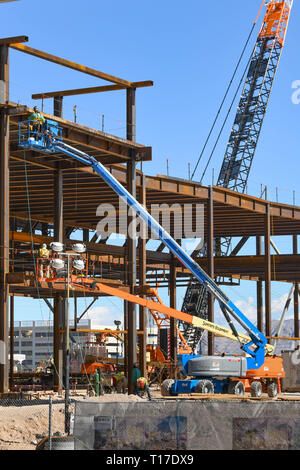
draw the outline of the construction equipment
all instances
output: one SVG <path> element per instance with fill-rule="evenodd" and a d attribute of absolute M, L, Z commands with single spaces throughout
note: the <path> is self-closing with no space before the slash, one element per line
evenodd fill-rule
<path fill-rule="evenodd" d="M 262 380 L 269 377 L 265 370 L 270 367 L 265 365 L 265 354 L 273 350 L 272 346 L 268 345 L 266 338 L 224 293 L 218 286 L 148 212 L 113 176 L 104 166 L 93 157 L 63 142 L 58 124 L 55 131 L 51 133 L 47 126 L 42 136 L 35 135 L 33 143 L 31 127 L 26 125 L 28 133 L 24 134 L 24 123 L 19 123 L 19 146 L 40 152 L 64 154 L 81 163 L 93 169 L 126 204 L 133 212 L 162 242 L 170 251 L 192 274 L 219 303 L 222 312 L 230 328 L 229 334 L 239 342 L 242 350 L 247 356 L 237 358 L 225 357 L 219 361 L 218 368 L 213 364 L 215 374 L 211 382 L 214 387 L 221 382 L 221 378 L 226 377 L 226 387 L 220 385 L 222 392 L 228 391 L 227 383 L 231 384 L 232 371 L 235 371 L 234 377 L 242 378 L 257 377 L 254 371 L 259 371 L 258 383 L 263 384 Z M 184 391 L 190 392 L 194 390 L 197 382 L 207 375 L 207 367 L 202 368 L 204 358 L 200 356 L 189 356 L 180 356 L 182 369 L 200 378 L 186 381 L 175 381 L 169 389 L 169 393 L 174 394 Z M 128 301 L 132 301 L 170 315 L 171 309 L 150 300 L 137 297 L 127 293 L 123 293 Z M 222 333 L 222 328 L 196 317 L 179 312 L 180 315 L 178 319 L 189 322 L 198 327 L 205 325 L 206 329 L 210 328 L 215 332 Z M 95 288 L 104 292 L 121 297 L 122 291 L 108 286 L 100 285 L 93 280 L 86 279 L 90 284 L 91 290 Z M 283 376 L 282 360 L 269 356 L 268 362 L 272 363 L 272 367 L 278 376 Z M 248 336 L 241 337 L 233 323 L 232 318 L 247 332 Z M 239 377 L 236 366 L 230 367 L 235 362 L 241 365 Z M 271 382 L 273 389 L 278 388 L 277 382 Z M 174 315 L 176 319 L 176 309 Z"/>
<path fill-rule="evenodd" d="M 267 10 L 260 30 L 257 39 L 249 65 L 248 72 L 227 146 L 223 162 L 217 182 L 217 186 L 244 193 L 246 189 L 251 167 L 261 131 L 277 69 L 285 41 L 293 0 L 272 0 L 266 2 Z M 201 284 L 193 280 L 188 287 L 183 302 L 182 311 L 189 312 L 193 309 L 196 315 L 203 318 L 207 318 L 207 293 Z M 183 334 L 193 351 L 197 350 L 203 333 L 202 331 L 183 324 L 181 326 Z M 228 237 L 216 240 L 216 251 L 219 256 L 228 256 L 232 239 Z M 205 248 L 202 254 L 205 256 Z"/>

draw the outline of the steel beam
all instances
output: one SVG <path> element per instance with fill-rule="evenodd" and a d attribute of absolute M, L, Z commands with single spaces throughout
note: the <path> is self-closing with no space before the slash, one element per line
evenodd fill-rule
<path fill-rule="evenodd" d="M 126 120 L 127 136 L 127 140 L 131 141 L 136 142 L 136 89 L 134 88 L 130 88 L 132 89 L 127 89 L 126 96 L 126 100 L 127 104 L 126 109 Z"/>
<path fill-rule="evenodd" d="M 132 87 L 132 83 L 128 81 L 102 72 L 82 65 L 76 63 L 50 54 L 24 45 L 25 44 L 11 44 L 11 48 L 19 51 L 53 63 L 78 71 L 107 81 L 128 87 Z"/>
<path fill-rule="evenodd" d="M 60 332 L 62 325 L 63 310 L 64 300 L 58 293 L 54 297 L 53 306 L 54 310 L 53 321 L 53 347 L 54 369 L 54 381 L 53 383 L 55 391 L 60 391 L 62 384 L 62 368 L 63 356 L 61 348 L 61 336 Z"/>
<path fill-rule="evenodd" d="M 175 318 L 171 317 L 170 320 L 170 358 L 172 365 L 172 376 L 176 379 L 176 368 L 178 349 L 177 344 L 178 340 L 177 321 Z M 169 285 L 170 307 L 174 309 L 178 308 L 177 307 L 176 288 L 176 264 L 175 257 L 171 255 L 170 273 L 169 280 Z"/>
<path fill-rule="evenodd" d="M 0 393 L 6 393 L 8 390 L 8 325 L 8 309 L 9 311 L 8 300 L 9 292 L 6 277 L 9 272 L 9 117 L 4 110 L 0 110 L 0 208 Z M 7 45 L 0 45 L 0 82 L 2 85 L 4 95 L 3 97 L 5 102 L 9 102 L 9 49 Z"/>
<path fill-rule="evenodd" d="M 299 284 L 295 282 L 294 287 L 294 334 L 295 338 L 300 336 L 299 321 Z M 293 239 L 293 254 L 296 255 L 298 254 L 298 236 L 294 234 Z"/>
<path fill-rule="evenodd" d="M 9 385 L 10 391 L 13 391 L 14 385 L 14 297 L 12 294 L 10 297 L 10 368 L 9 381 Z"/>
<path fill-rule="evenodd" d="M 265 336 L 271 336 L 271 320 L 272 322 L 271 315 L 271 255 L 270 248 L 271 228 L 270 207 L 268 203 L 265 218 L 265 234 L 264 238 L 265 254 Z"/>
<path fill-rule="evenodd" d="M 58 117 L 63 118 L 63 97 L 64 96 L 58 95 L 54 97 L 53 104 L 53 114 Z"/>
<path fill-rule="evenodd" d="M 127 88 L 127 86 L 119 85 L 109 85 L 105 86 L 101 86 L 84 88 L 58 91 L 42 93 L 34 94 L 32 95 L 32 99 L 44 99 L 58 97 L 71 96 L 87 94 L 122 90 Z M 132 82 L 132 87 L 136 88 L 140 88 L 153 86 L 153 81 L 140 81 L 138 82 Z"/>
<path fill-rule="evenodd" d="M 214 224 L 213 201 L 213 189 L 211 186 L 209 189 L 209 198 L 207 204 L 207 231 L 206 235 L 207 243 L 207 255 L 208 269 L 207 273 L 213 280 L 214 276 Z M 208 321 L 214 322 L 214 297 L 208 292 Z M 208 355 L 214 355 L 214 349 L 215 345 L 214 336 L 212 333 L 208 333 Z"/>
<path fill-rule="evenodd" d="M 54 241 L 64 243 L 64 232 L 63 209 L 63 172 L 58 166 L 54 173 Z"/>
<path fill-rule="evenodd" d="M 14 37 L 2 38 L 0 40 L 0 46 L 4 45 L 5 46 L 9 46 L 13 44 L 19 43 L 28 42 L 29 38 L 26 36 L 18 36 Z"/>
<path fill-rule="evenodd" d="M 257 326 L 260 331 L 263 332 L 263 284 L 261 280 L 258 280 L 256 285 L 257 289 Z M 260 237 L 256 237 L 256 255 L 261 257 L 262 253 L 262 238 Z"/>
<path fill-rule="evenodd" d="M 137 329 L 136 305 L 132 303 L 128 303 L 126 307 L 128 311 L 128 393 L 133 394 L 133 385 L 131 379 L 133 366 L 136 361 L 137 337 L 136 333 Z M 128 214 L 128 230 L 127 237 L 128 259 L 128 281 L 130 293 L 134 295 L 136 283 L 136 216 L 129 209 Z M 127 110 L 126 114 L 127 124 L 127 140 L 136 141 L 136 135 L 135 131 L 136 127 L 135 96 L 135 89 L 127 89 Z M 127 174 L 128 190 L 136 199 L 136 163 L 133 152 L 130 160 L 127 164 Z"/>
<path fill-rule="evenodd" d="M 141 373 L 145 377 L 147 372 L 146 355 L 147 333 L 147 309 L 143 306 L 139 305 L 139 330 L 143 332 L 143 334 L 139 335 L 139 362 Z M 146 267 L 147 263 L 146 254 L 146 237 L 147 229 L 143 221 L 140 221 L 140 236 L 138 242 L 139 266 L 139 286 L 141 287 L 146 285 Z M 145 178 L 143 175 L 142 181 L 142 185 L 139 191 L 139 200 L 142 205 L 146 208 L 146 191 Z"/>
<path fill-rule="evenodd" d="M 54 298 L 54 317 L 53 326 L 54 330 L 53 353 L 55 369 L 54 378 L 54 389 L 59 390 L 61 386 L 62 368 L 62 359 L 63 353 L 61 349 L 62 345 L 60 333 L 60 329 L 62 325 L 62 318 L 63 314 L 64 300 L 62 296 L 56 294 Z M 63 173 L 61 169 L 57 168 L 54 174 L 54 241 L 64 243 L 64 232 L 63 209 Z"/>

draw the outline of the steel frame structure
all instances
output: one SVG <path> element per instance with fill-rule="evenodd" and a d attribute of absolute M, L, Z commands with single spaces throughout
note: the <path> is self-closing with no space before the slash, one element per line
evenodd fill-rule
<path fill-rule="evenodd" d="M 29 282 L 19 263 L 18 271 L 12 272 L 13 260 L 22 261 L 15 252 L 32 246 L 36 249 L 43 242 L 49 243 L 54 240 L 69 243 L 72 229 L 80 229 L 95 263 L 106 264 L 108 270 L 114 272 L 114 278 L 108 281 L 107 286 L 118 287 L 118 291 L 131 295 L 130 290 L 141 291 L 139 295 L 146 300 L 147 292 L 142 292 L 145 280 L 155 282 L 155 274 L 149 274 L 156 269 L 167 272 L 162 285 L 169 287 L 171 308 L 176 308 L 176 286 L 180 285 L 182 279 L 186 282 L 188 275 L 167 252 L 146 250 L 146 244 L 140 245 L 137 253 L 125 246 L 114 246 L 100 240 L 89 241 L 88 230 L 94 230 L 98 220 L 95 209 L 100 202 L 110 201 L 118 208 L 117 202 L 109 188 L 105 184 L 101 185 L 91 169 L 75 164 L 66 155 L 63 160 L 60 155 L 44 155 L 26 150 L 28 189 L 25 183 L 23 151 L 17 148 L 16 133 L 20 120 L 25 120 L 32 109 L 9 102 L 8 92 L 9 78 L 8 52 L 11 46 L 27 40 L 26 36 L 0 39 L 1 58 L 0 71 L 6 90 L 5 101 L 0 103 L 1 157 L 0 175 L 2 184 L 1 200 L 0 253 L 2 266 L 0 301 L 0 338 L 7 346 L 9 330 L 8 313 L 9 305 L 8 296 L 21 295 L 37 298 L 37 286 L 33 279 Z M 210 266 L 204 268 L 211 276 L 214 270 L 224 269 L 213 256 L 213 236 L 219 237 L 223 234 L 230 236 L 268 236 L 266 229 L 272 217 L 272 235 L 297 235 L 300 231 L 300 208 L 270 202 L 245 195 L 240 195 L 224 188 L 215 187 L 211 190 L 198 184 L 170 178 L 147 176 L 136 170 L 135 163 L 140 160 L 151 160 L 151 150 L 135 142 L 135 82 L 130 82 L 132 86 L 126 87 L 127 139 L 117 138 L 63 119 L 62 110 L 46 117 L 55 120 L 63 129 L 64 139 L 86 153 L 91 153 L 108 168 L 115 177 L 132 192 L 140 193 L 140 203 L 148 207 L 153 203 L 199 203 L 205 206 L 205 234 L 211 248 L 207 251 Z M 42 299 L 53 298 L 54 326 L 54 360 L 61 376 L 62 333 L 65 294 L 62 288 L 43 282 L 38 287 Z M 270 253 L 258 259 L 251 275 L 264 280 L 273 274 Z M 126 323 L 125 328 L 131 338 L 127 343 L 126 361 L 134 359 L 135 348 L 136 325 Z M 141 351 L 145 352 L 145 311 L 147 303 L 140 305 L 139 336 Z M 294 263 L 287 260 L 282 269 L 281 280 L 290 275 L 289 279 L 298 280 L 293 268 L 298 259 L 295 252 Z M 246 276 L 248 260 L 236 259 L 235 276 Z M 8 367 L 4 365 L 0 370 L 0 392 L 6 392 Z M 171 319 L 170 324 L 173 337 L 172 360 L 176 360 L 176 321 Z M 128 265 L 137 267 L 136 277 L 127 278 Z M 82 286 L 75 289 L 74 295 L 86 295 L 89 290 Z M 30 195 L 31 212 L 29 217 L 26 196 L 27 189 Z M 109 263 L 111 258 L 119 261 L 112 270 Z M 74 209 L 74 195 L 78 193 L 78 207 Z M 14 304 L 11 300 L 11 319 L 13 319 Z M 93 291 L 92 298 L 104 294 Z M 145 354 L 139 360 L 145 365 Z M 130 318 L 125 308 L 125 318 Z M 56 376 L 56 388 L 60 384 Z M 200 263 L 208 261 L 204 257 Z M 27 269 L 32 272 L 32 266 Z"/>

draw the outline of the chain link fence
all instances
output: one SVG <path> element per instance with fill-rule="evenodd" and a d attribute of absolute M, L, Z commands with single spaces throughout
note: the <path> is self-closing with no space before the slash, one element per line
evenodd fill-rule
<path fill-rule="evenodd" d="M 14 399 L 10 398 L 0 399 L 0 450 L 35 450 L 38 443 L 44 438 L 49 435 L 49 424 L 51 424 L 52 431 L 51 432 L 54 437 L 65 435 L 65 406 L 64 397 L 54 397 L 46 396 L 38 398 L 39 397 L 27 397 Z M 73 417 L 75 407 L 72 401 L 69 410 Z M 52 407 L 50 403 L 52 397 Z"/>
<path fill-rule="evenodd" d="M 52 397 L 52 408 L 48 397 L 29 399 L 0 399 L 0 450 L 34 450 L 41 441 L 49 435 L 49 424 L 51 424 L 52 450 L 56 449 L 58 445 L 68 445 L 77 450 L 118 450 L 122 451 L 141 450 L 173 451 L 202 450 L 300 450 L 300 401 L 281 401 L 265 402 L 227 401 L 167 400 L 157 399 L 151 402 L 141 401 L 96 401 L 90 398 L 73 400 L 70 405 L 71 419 L 70 441 L 65 443 L 65 406 L 63 397 Z M 43 449 L 49 448 L 49 442 Z"/>

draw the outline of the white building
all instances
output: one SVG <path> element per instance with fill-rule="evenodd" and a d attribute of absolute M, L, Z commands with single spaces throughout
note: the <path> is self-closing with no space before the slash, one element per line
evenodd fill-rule
<path fill-rule="evenodd" d="M 21 361 L 23 370 L 30 370 L 35 369 L 41 362 L 48 361 L 53 357 L 53 321 L 19 321 L 14 323 L 14 355 L 25 355 L 25 360 Z M 80 349 L 84 350 L 87 344 L 97 343 L 94 333 L 81 332 L 70 331 L 70 349 L 74 344 L 74 349 Z M 124 346 L 122 341 L 109 335 L 105 344 L 108 357 L 114 358 L 118 357 L 120 358 L 124 357 Z M 82 320 L 77 326 L 78 329 L 91 330 L 102 330 L 107 329 L 112 330 L 116 330 L 116 325 L 98 325 L 91 319 Z M 147 328 L 147 344 L 157 344 L 157 328 Z M 70 323 L 70 329 L 74 326 Z"/>
<path fill-rule="evenodd" d="M 23 370 L 30 370 L 34 369 L 43 361 L 48 361 L 53 355 L 53 321 L 19 321 L 14 323 L 14 355 L 18 354 L 25 355 L 25 360 L 22 361 L 22 366 Z M 88 333 L 80 332 L 70 332 L 70 345 L 75 342 L 83 346 L 86 342 L 91 340 Z M 91 329 L 91 320 L 81 321 L 78 328 L 87 329 Z M 72 323 L 69 328 L 72 328 Z"/>

